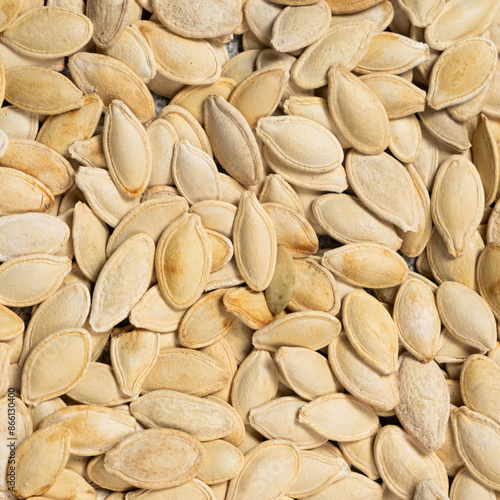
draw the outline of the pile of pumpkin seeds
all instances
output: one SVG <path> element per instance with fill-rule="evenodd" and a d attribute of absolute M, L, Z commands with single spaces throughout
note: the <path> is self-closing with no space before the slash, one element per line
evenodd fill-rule
<path fill-rule="evenodd" d="M 498 500 L 500 496 L 500 205 L 500 71 L 497 67 L 500 33 L 500 0 L 45 0 L 0 0 L 0 257 L 0 499 L 141 500 Z"/>

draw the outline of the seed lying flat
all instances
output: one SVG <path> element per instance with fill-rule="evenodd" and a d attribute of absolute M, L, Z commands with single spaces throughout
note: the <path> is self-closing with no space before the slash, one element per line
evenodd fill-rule
<path fill-rule="evenodd" d="M 106 453 L 104 460 L 104 467 L 109 472 L 137 487 L 157 489 L 172 487 L 185 483 L 196 476 L 200 469 L 204 454 L 199 441 L 185 433 L 169 429 L 149 429 L 139 431 L 124 439 L 112 450 Z"/>

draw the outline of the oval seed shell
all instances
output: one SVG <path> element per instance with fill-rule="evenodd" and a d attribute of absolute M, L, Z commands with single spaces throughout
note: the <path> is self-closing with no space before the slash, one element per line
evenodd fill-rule
<path fill-rule="evenodd" d="M 93 329 L 97 332 L 103 332 L 109 330 L 123 319 L 127 317 L 131 310 L 138 302 L 147 289 L 152 275 L 154 258 L 154 243 L 150 237 L 144 234 L 138 234 L 128 239 L 105 263 L 95 285 L 89 322 Z"/>
<path fill-rule="evenodd" d="M 104 458 L 104 466 L 106 471 L 115 475 L 136 487 L 159 489 L 177 486 L 194 478 L 199 472 L 204 456 L 203 450 L 199 441 L 185 433 L 170 429 L 148 429 L 142 431 L 138 431 L 122 440 L 113 450 L 107 452 Z"/>
<path fill-rule="evenodd" d="M 166 228 L 159 240 L 155 258 L 155 264 L 158 281 L 162 294 L 172 307 L 184 309 L 192 305 L 200 297 L 207 282 L 211 268 L 211 252 L 208 236 L 201 222 L 201 218 L 195 214 L 183 214 Z"/>
<path fill-rule="evenodd" d="M 81 14 L 56 7 L 44 7 L 39 9 L 33 9 L 18 17 L 2 34 L 2 42 L 23 54 L 31 57 L 47 59 L 68 56 L 76 52 L 85 46 L 91 38 L 93 33 L 93 25 L 89 18 Z"/>

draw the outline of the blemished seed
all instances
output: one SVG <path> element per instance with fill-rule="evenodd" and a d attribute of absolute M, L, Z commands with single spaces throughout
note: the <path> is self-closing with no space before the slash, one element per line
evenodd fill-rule
<path fill-rule="evenodd" d="M 500 498 L 500 70 L 500 0 L 46 0 L 0 0 L 0 499 L 160 500 L 451 500 Z"/>

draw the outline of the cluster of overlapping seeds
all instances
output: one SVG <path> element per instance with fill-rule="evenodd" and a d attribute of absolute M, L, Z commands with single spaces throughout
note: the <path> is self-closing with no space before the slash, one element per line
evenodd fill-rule
<path fill-rule="evenodd" d="M 143 500 L 494 500 L 500 498 L 500 347 L 497 321 L 500 317 L 500 74 L 497 70 L 500 29 L 500 0 L 47 0 L 0 0 L 0 231 L 0 499 Z M 244 48 L 230 59 L 228 46 Z M 32 308 L 26 322 L 18 308 Z M 407 267 L 416 258 L 416 272 Z"/>

